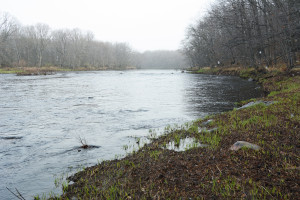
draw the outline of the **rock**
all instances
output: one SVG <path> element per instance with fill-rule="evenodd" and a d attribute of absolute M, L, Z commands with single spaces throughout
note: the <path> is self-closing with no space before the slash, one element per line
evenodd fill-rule
<path fill-rule="evenodd" d="M 251 78 L 249 78 L 248 81 L 251 82 L 254 80 Z"/>
<path fill-rule="evenodd" d="M 271 105 L 277 102 L 275 101 L 257 101 L 255 102 L 251 102 L 247 104 L 246 104 L 243 106 L 239 108 L 236 109 L 238 110 L 243 109 L 256 105 L 261 104 L 261 103 L 267 106 Z"/>
<path fill-rule="evenodd" d="M 211 119 L 207 120 L 207 121 L 202 123 L 202 127 L 203 126 L 209 125 L 212 121 L 213 123 L 213 119 Z"/>
<path fill-rule="evenodd" d="M 219 129 L 216 127 L 208 130 L 206 130 L 210 133 L 215 132 Z"/>
<path fill-rule="evenodd" d="M 75 182 L 72 181 L 68 181 L 68 184 L 71 185 L 75 183 Z"/>
<path fill-rule="evenodd" d="M 242 106 L 243 107 L 237 108 L 237 110 L 242 109 L 244 109 L 258 104 L 262 102 L 258 101 L 256 102 L 251 102 Z"/>
<path fill-rule="evenodd" d="M 267 106 L 271 105 L 278 102 L 279 101 L 263 101 L 263 103 Z"/>
<path fill-rule="evenodd" d="M 200 129 L 199 133 L 204 132 L 210 133 L 215 132 L 218 130 L 218 127 L 213 128 L 211 129 L 207 129 L 205 126 L 204 128 L 200 128 Z"/>
<path fill-rule="evenodd" d="M 230 150 L 236 151 L 242 148 L 249 148 L 255 150 L 259 150 L 261 147 L 255 144 L 253 144 L 248 142 L 242 141 L 238 141 L 234 143 L 230 148 Z"/>
<path fill-rule="evenodd" d="M 258 90 L 262 87 L 259 86 L 254 89 L 257 90 Z"/>

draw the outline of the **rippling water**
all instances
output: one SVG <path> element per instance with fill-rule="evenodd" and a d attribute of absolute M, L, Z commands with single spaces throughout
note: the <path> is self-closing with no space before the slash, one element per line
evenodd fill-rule
<path fill-rule="evenodd" d="M 60 192 L 60 188 L 55 188 L 54 182 L 55 178 L 69 171 L 73 171 L 83 165 L 92 165 L 104 159 L 114 159 L 116 154 L 124 154 L 123 146 L 134 140 L 134 136 L 143 137 L 148 135 L 148 129 L 161 128 L 169 124 L 182 123 L 210 114 L 233 109 L 235 101 L 261 96 L 261 91 L 255 83 L 235 77 L 204 75 L 196 75 L 167 70 L 142 70 L 140 71 L 115 71 L 95 72 L 61 73 L 49 76 L 28 76 L 0 75 L 0 193 L 0 199 L 12 199 L 13 197 L 5 187 L 13 189 L 17 188 L 26 198 L 31 199 L 37 194 L 47 193 L 51 191 Z M 80 144 L 78 140 L 79 136 L 86 139 L 87 143 L 100 148 L 78 151 Z"/>

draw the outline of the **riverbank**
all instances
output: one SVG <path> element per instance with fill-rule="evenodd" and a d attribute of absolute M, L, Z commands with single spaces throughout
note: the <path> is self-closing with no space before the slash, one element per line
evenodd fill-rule
<path fill-rule="evenodd" d="M 72 69 L 59 68 L 57 67 L 52 66 L 48 67 L 12 67 L 0 68 L 0 74 L 15 74 L 19 76 L 23 76 L 38 75 L 50 75 L 60 71 L 62 72 L 67 71 L 72 71 Z"/>
<path fill-rule="evenodd" d="M 70 68 L 63 68 L 52 66 L 46 66 L 42 67 L 10 67 L 0 68 L 0 74 L 15 74 L 19 76 L 23 76 L 40 75 L 49 75 L 54 74 L 58 72 L 80 71 L 97 71 L 112 70 L 112 69 L 104 68 L 87 67 L 75 68 L 74 69 Z M 125 69 L 113 69 L 114 70 L 131 70 L 136 68 L 128 67 Z"/>
<path fill-rule="evenodd" d="M 223 69 L 212 68 L 199 71 L 197 73 L 212 73 L 208 70 L 214 70 L 216 74 L 240 75 L 244 78 L 257 80 L 268 94 L 265 98 L 247 100 L 238 104 L 243 109 L 238 109 L 228 112 L 206 117 L 191 124 L 187 124 L 181 127 L 167 127 L 162 135 L 156 138 L 155 134 L 151 134 L 151 143 L 144 145 L 124 158 L 106 161 L 77 173 L 68 179 L 73 182 L 63 185 L 63 193 L 61 199 L 98 199 L 219 199 L 299 199 L 300 181 L 299 171 L 300 107 L 300 77 L 297 72 L 275 71 L 259 71 L 232 69 L 225 73 Z M 194 141 L 187 146 L 185 151 L 169 150 L 169 143 L 176 147 L 186 138 L 190 138 Z M 241 143 L 231 146 L 238 141 L 244 141 L 252 144 Z M 237 150 L 242 144 L 247 144 L 246 146 Z"/>

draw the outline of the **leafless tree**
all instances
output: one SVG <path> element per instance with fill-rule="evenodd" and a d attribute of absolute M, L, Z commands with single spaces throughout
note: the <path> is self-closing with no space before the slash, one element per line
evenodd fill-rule
<path fill-rule="evenodd" d="M 50 28 L 48 25 L 44 24 L 38 24 L 34 27 L 35 29 L 35 35 L 38 53 L 38 66 L 41 67 L 42 65 L 43 58 L 43 54 L 50 40 L 50 34 L 49 36 Z"/>
<path fill-rule="evenodd" d="M 12 57 L 11 52 L 12 48 L 11 47 L 12 45 L 10 40 L 13 35 L 17 30 L 18 26 L 16 20 L 8 14 L 6 13 L 0 13 L 0 66 L 5 65 L 6 65 L 10 62 L 11 62 Z"/>
<path fill-rule="evenodd" d="M 71 29 L 51 30 L 49 26 L 45 24 L 38 24 L 31 26 L 20 26 L 9 14 L 0 14 L 0 66 L 33 66 L 40 67 L 44 65 L 49 65 L 77 69 L 75 68 L 89 67 L 103 69 L 124 69 L 133 65 L 133 58 L 136 58 L 137 54 L 133 52 L 129 45 L 125 43 L 117 43 L 103 42 L 95 40 L 93 33 L 81 31 L 80 29 Z"/>
<path fill-rule="evenodd" d="M 67 50 L 69 43 L 70 45 L 70 40 L 69 40 L 71 32 L 67 30 L 57 30 L 52 32 L 52 40 L 53 48 L 55 49 L 54 56 L 55 62 L 58 66 L 62 67 L 65 66 L 66 62 Z"/>
<path fill-rule="evenodd" d="M 248 66 L 273 65 L 280 63 L 285 63 L 290 69 L 295 65 L 296 55 L 299 50 L 300 10 L 300 3 L 296 0 L 219 0 L 217 4 L 209 11 L 207 16 L 201 19 L 194 25 L 190 26 L 187 30 L 187 34 L 183 44 L 183 50 L 193 66 L 201 67 L 221 63 L 230 64 L 237 63 Z"/>

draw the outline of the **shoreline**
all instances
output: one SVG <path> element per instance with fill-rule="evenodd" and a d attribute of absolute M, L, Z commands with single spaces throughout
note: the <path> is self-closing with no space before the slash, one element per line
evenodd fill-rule
<path fill-rule="evenodd" d="M 136 68 L 132 68 L 118 69 L 98 68 L 91 67 L 87 67 L 75 68 L 74 69 L 70 68 L 63 68 L 54 66 L 51 66 L 47 67 L 8 67 L 0 68 L 0 74 L 15 74 L 18 76 L 26 76 L 45 75 L 52 75 L 58 72 L 67 72 L 86 71 L 112 71 L 110 70 L 118 71 L 129 70 L 133 70 Z"/>
<path fill-rule="evenodd" d="M 238 69 L 212 68 L 196 72 L 220 75 L 238 75 L 244 78 L 251 78 L 261 84 L 267 95 L 263 98 L 247 100 L 239 103 L 239 106 L 244 106 L 251 102 L 257 102 L 244 109 L 236 109 L 197 120 L 192 124 L 180 127 L 166 127 L 164 134 L 158 137 L 152 137 L 151 142 L 147 144 L 123 158 L 103 162 L 79 172 L 68 178 L 71 182 L 63 186 L 63 194 L 59 197 L 50 197 L 50 199 L 98 199 L 190 199 L 226 199 L 230 198 L 249 199 L 300 199 L 299 153 L 300 125 L 300 77 L 298 71 L 288 73 L 283 71 L 254 71 L 249 68 Z M 165 147 L 171 142 L 179 146 L 181 141 L 186 138 L 192 138 L 204 146 L 197 146 L 195 142 L 185 151 L 170 150 Z M 252 144 L 236 150 L 234 145 L 238 141 L 244 141 Z M 259 148 L 251 149 L 256 144 Z"/>

